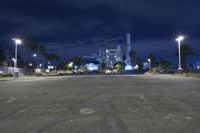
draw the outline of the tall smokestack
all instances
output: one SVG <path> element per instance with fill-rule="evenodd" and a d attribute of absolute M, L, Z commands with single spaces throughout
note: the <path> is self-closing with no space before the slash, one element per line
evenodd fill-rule
<path fill-rule="evenodd" d="M 129 53 L 131 50 L 131 34 L 129 33 L 127 33 L 126 36 L 127 50 L 126 58 L 127 62 L 127 64 L 130 64 L 131 63 Z"/>

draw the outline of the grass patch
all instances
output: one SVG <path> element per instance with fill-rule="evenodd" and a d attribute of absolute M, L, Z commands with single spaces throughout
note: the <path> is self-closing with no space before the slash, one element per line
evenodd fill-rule
<path fill-rule="evenodd" d="M 3 78 L 12 77 L 12 74 L 7 74 L 3 73 L 5 74 L 0 74 L 0 78 Z"/>
<path fill-rule="evenodd" d="M 200 77 L 200 73 L 196 73 L 188 72 L 183 72 L 182 75 L 188 77 Z"/>

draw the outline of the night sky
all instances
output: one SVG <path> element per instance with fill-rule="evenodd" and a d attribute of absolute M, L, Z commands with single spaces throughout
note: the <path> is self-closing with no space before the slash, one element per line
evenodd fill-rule
<path fill-rule="evenodd" d="M 0 0 L 0 46 L 6 49 L 14 46 L 11 40 L 12 36 L 31 37 L 47 47 L 49 52 L 57 52 L 61 57 L 61 61 L 76 55 L 89 55 L 112 44 L 120 44 L 125 53 L 125 34 L 129 31 L 132 35 L 132 47 L 144 60 L 149 53 L 154 53 L 159 58 L 166 58 L 170 60 L 177 60 L 174 55 L 177 45 L 175 41 L 176 36 L 180 34 L 186 36 L 184 42 L 190 44 L 200 56 L 200 0 Z M 22 55 L 24 50 L 22 47 L 20 51 Z"/>

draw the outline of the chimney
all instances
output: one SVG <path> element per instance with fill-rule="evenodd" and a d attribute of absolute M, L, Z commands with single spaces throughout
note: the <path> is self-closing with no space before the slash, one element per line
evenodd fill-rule
<path fill-rule="evenodd" d="M 127 33 L 126 36 L 127 49 L 126 58 L 127 64 L 130 64 L 131 63 L 129 53 L 131 50 L 131 34 L 129 33 Z"/>

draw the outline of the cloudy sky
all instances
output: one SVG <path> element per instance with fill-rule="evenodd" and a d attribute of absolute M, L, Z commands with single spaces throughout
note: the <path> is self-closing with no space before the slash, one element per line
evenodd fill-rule
<path fill-rule="evenodd" d="M 49 51 L 58 52 L 62 59 L 70 57 L 78 54 L 83 55 L 88 55 L 94 53 L 112 43 L 119 44 L 124 48 L 125 39 L 125 35 L 128 31 L 132 34 L 133 42 L 133 47 L 143 59 L 148 54 L 153 52 L 154 53 L 161 58 L 174 58 L 174 51 L 176 47 L 176 43 L 173 39 L 180 34 L 187 36 L 185 42 L 188 43 L 200 53 L 200 14 L 200 0 L 119 0 L 0 0 L 0 46 L 7 48 L 13 43 L 9 40 L 14 36 L 25 36 L 34 38 L 37 41 L 45 45 Z"/>

